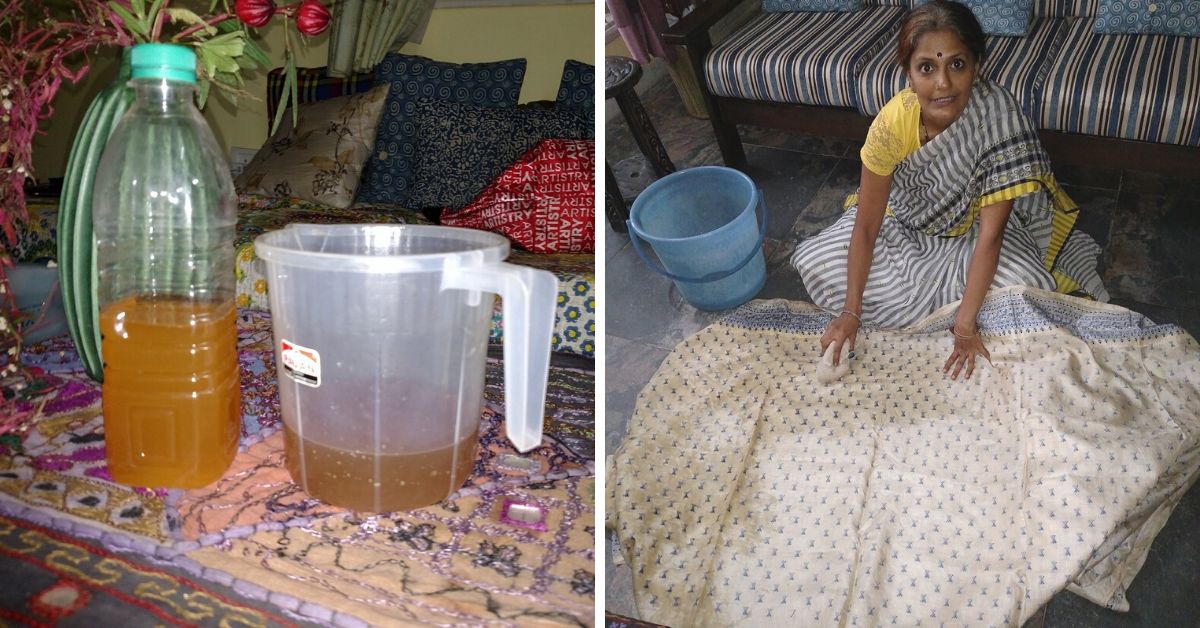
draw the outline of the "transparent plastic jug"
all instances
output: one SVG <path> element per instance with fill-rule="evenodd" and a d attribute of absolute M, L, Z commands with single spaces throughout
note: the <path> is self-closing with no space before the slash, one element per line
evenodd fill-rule
<path fill-rule="evenodd" d="M 439 502 L 461 487 L 473 469 L 477 449 L 489 328 L 496 293 L 503 298 L 505 417 L 509 438 L 522 453 L 539 445 L 558 282 L 551 273 L 505 263 L 510 243 L 502 236 L 488 232 L 448 227 L 401 225 L 292 225 L 256 238 L 256 254 L 266 262 L 288 470 L 308 494 L 338 506 L 374 512 L 412 509 Z"/>

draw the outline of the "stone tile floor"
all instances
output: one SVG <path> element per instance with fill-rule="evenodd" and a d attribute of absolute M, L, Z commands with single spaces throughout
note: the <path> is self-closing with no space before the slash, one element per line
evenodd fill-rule
<path fill-rule="evenodd" d="M 1133 171 L 1113 171 L 1065 167 L 1055 169 L 1057 176 L 1082 209 L 1079 226 L 1102 246 L 1101 272 L 1113 302 L 1147 315 L 1156 322 L 1175 322 L 1200 338 L 1200 272 L 1200 216 L 1200 182 Z M 606 329 L 605 452 L 613 453 L 622 440 L 639 391 L 676 344 L 722 316 L 697 310 L 685 302 L 670 280 L 653 273 L 638 259 L 627 238 L 605 224 L 605 317 Z M 772 213 L 767 242 L 768 280 L 758 298 L 808 299 L 788 256 L 799 241 L 834 221 L 844 197 L 857 186 L 860 143 L 742 126 L 751 179 L 763 188 Z M 1108 611 L 1066 591 L 1058 595 L 1029 621 L 1024 628 L 1200 626 L 1200 487 L 1191 489 L 1154 542 L 1146 563 L 1128 591 L 1132 610 L 1125 614 Z M 669 78 L 640 88 L 642 100 L 677 169 L 722 163 L 709 121 L 690 117 Z M 625 197 L 631 199 L 655 178 L 622 118 L 616 115 L 605 124 L 606 161 L 613 166 Z M 606 610 L 636 618 L 630 569 L 613 564 L 611 552 L 606 552 Z"/>

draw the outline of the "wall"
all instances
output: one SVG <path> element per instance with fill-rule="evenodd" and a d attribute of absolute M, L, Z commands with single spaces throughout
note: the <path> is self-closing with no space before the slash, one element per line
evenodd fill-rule
<path fill-rule="evenodd" d="M 452 62 L 477 62 L 523 57 L 529 59 L 521 96 L 521 102 L 555 98 L 563 64 L 568 58 L 594 64 L 595 8 L 589 4 L 570 4 L 435 9 L 421 43 L 404 45 L 401 52 Z M 40 179 L 62 176 L 72 141 L 87 106 L 97 91 L 110 82 L 116 73 L 116 61 L 98 61 L 80 85 L 64 85 L 55 101 L 56 115 L 42 127 L 49 133 L 36 139 L 34 147 L 34 169 Z M 267 139 L 268 123 L 264 98 L 266 70 L 245 74 L 245 91 L 259 99 L 241 98 L 236 108 L 219 96 L 211 96 L 205 114 L 225 154 L 233 147 L 256 149 Z M 282 22 L 277 20 L 261 31 L 260 43 L 275 67 L 282 64 L 283 50 Z M 299 49 L 298 64 L 302 67 L 326 66 L 327 36 L 322 36 L 315 43 Z"/>

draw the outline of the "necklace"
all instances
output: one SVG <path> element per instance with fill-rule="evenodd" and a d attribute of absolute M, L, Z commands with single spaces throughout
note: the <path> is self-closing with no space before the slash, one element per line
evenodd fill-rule
<path fill-rule="evenodd" d="M 927 129 L 923 119 L 923 115 L 920 115 L 919 118 L 923 139 L 922 144 L 926 144 L 930 141 L 930 137 Z"/>

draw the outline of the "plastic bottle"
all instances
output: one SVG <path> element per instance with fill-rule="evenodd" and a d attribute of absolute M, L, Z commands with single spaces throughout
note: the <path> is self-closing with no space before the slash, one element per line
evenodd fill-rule
<path fill-rule="evenodd" d="M 115 481 L 137 486 L 187 488 L 203 487 L 221 477 L 235 456 L 240 430 L 240 403 L 236 343 L 234 228 L 236 224 L 236 199 L 229 170 L 212 133 L 194 103 L 195 55 L 189 48 L 167 44 L 140 44 L 133 48 L 131 85 L 137 98 L 110 137 L 101 158 L 93 191 L 92 216 L 95 238 L 104 379 L 102 397 L 108 466 Z"/>

